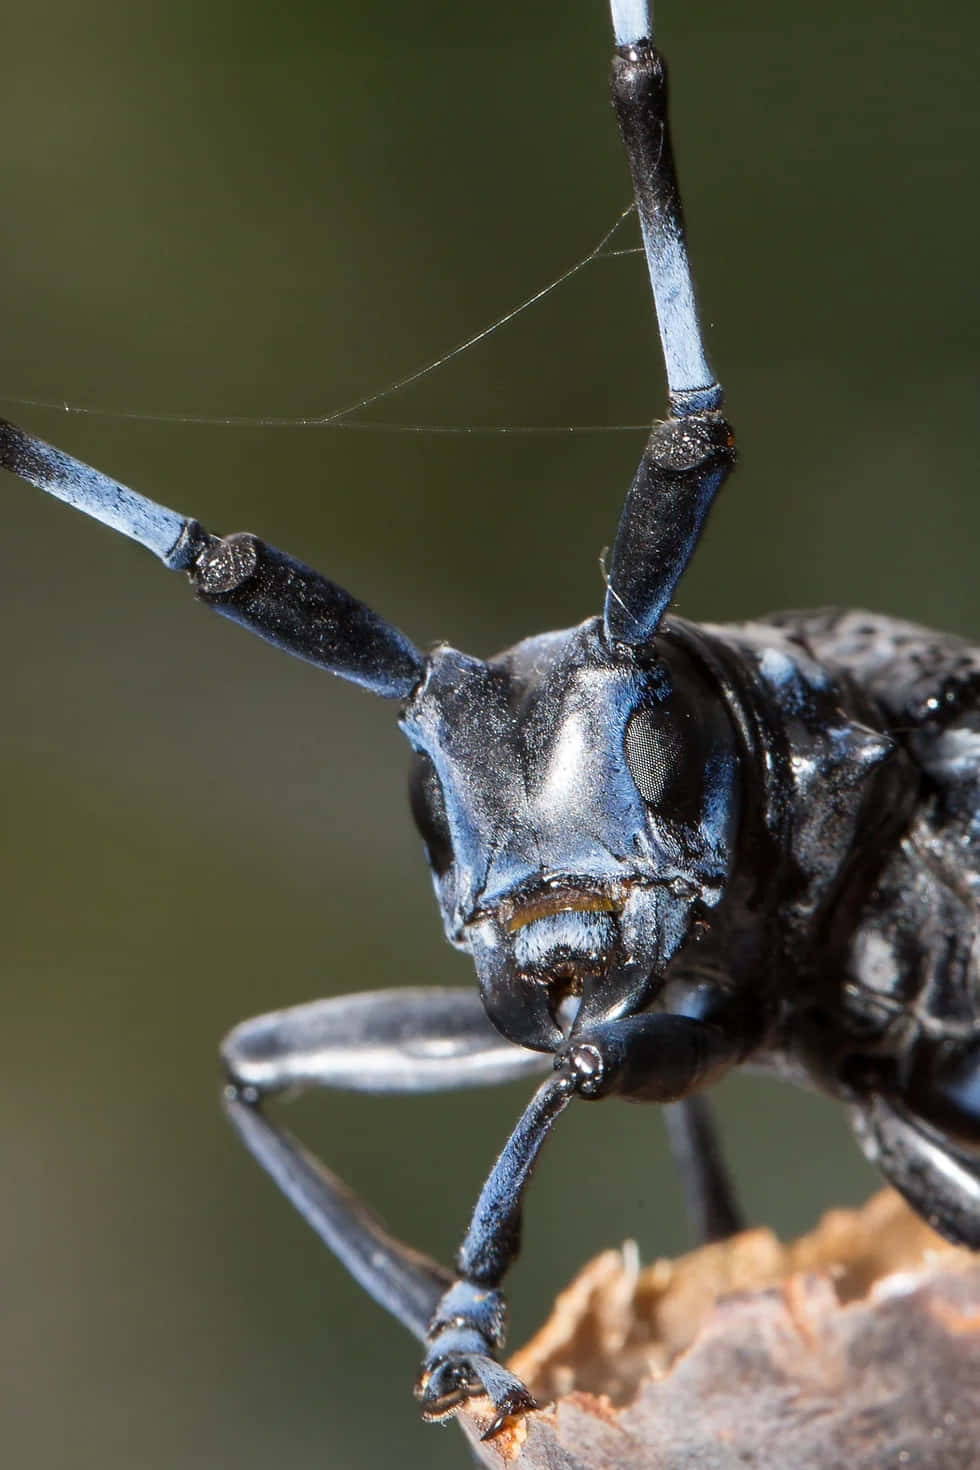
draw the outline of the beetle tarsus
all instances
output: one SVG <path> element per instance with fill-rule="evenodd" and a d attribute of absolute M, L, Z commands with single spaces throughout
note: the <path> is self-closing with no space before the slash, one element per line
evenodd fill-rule
<path fill-rule="evenodd" d="M 447 1419 L 457 1413 L 474 1398 L 489 1397 L 495 1409 L 494 1418 L 482 1437 L 490 1438 L 502 1428 L 507 1419 L 531 1411 L 537 1406 L 534 1397 L 521 1381 L 490 1354 L 473 1350 L 452 1352 L 440 1357 L 434 1356 L 424 1366 L 415 1390 L 425 1422 L 435 1422 Z"/>

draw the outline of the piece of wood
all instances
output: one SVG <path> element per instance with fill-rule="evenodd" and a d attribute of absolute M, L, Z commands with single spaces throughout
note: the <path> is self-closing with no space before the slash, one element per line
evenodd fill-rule
<path fill-rule="evenodd" d="M 542 1404 L 540 1411 L 509 1423 L 488 1443 L 479 1438 L 490 1418 L 479 1401 L 460 1419 L 481 1464 L 502 1470 L 746 1470 L 902 1470 L 977 1470 L 980 1465 L 980 1258 L 943 1242 L 891 1192 L 883 1192 L 858 1211 L 833 1210 L 813 1232 L 784 1247 L 768 1229 L 748 1230 L 733 1239 L 639 1271 L 634 1246 L 599 1255 L 558 1298 L 551 1319 L 510 1362 Z"/>

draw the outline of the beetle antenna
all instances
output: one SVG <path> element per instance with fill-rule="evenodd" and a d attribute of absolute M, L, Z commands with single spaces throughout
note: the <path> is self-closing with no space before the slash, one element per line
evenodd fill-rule
<path fill-rule="evenodd" d="M 652 20 L 647 0 L 610 0 L 616 44 L 611 77 L 612 95 L 629 161 L 665 363 L 671 418 L 653 429 L 626 500 L 612 554 L 604 612 L 604 631 L 608 640 L 638 646 L 652 638 L 694 550 L 715 497 L 734 462 L 734 438 L 721 414 L 722 390 L 708 363 L 696 302 L 668 126 L 666 67 L 652 39 Z"/>
<path fill-rule="evenodd" d="M 424 675 L 424 657 L 405 636 L 340 586 L 251 535 L 240 533 L 224 538 L 211 535 L 199 523 L 140 494 L 0 418 L 0 466 L 153 551 L 169 570 L 185 570 L 201 601 L 281 649 L 386 697 L 407 698 Z"/>
<path fill-rule="evenodd" d="M 688 253 L 682 207 L 677 183 L 667 115 L 667 67 L 654 45 L 651 9 L 643 0 L 610 0 L 617 49 L 612 66 L 612 94 L 633 177 L 635 197 L 664 356 L 672 414 L 679 415 L 720 408 L 723 394 L 706 356 Z"/>

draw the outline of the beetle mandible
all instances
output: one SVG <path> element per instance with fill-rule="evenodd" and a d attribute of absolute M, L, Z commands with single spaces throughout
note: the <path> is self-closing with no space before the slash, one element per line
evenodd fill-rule
<path fill-rule="evenodd" d="M 487 664 L 441 648 L 428 657 L 348 594 L 251 538 L 216 540 L 12 428 L 5 431 L 4 462 L 33 482 L 77 500 L 190 573 L 203 600 L 299 655 L 403 703 L 402 726 L 417 753 L 412 796 L 449 937 L 476 959 L 480 993 L 407 990 L 308 1007 L 245 1024 L 226 1043 L 230 1113 L 251 1147 L 369 1288 L 428 1344 L 419 1393 L 428 1418 L 450 1414 L 475 1391 L 489 1391 L 500 1418 L 529 1404 L 525 1392 L 495 1361 L 502 1339 L 501 1277 L 516 1248 L 522 1191 L 545 1133 L 571 1098 L 682 1099 L 746 1058 L 819 1084 L 852 1107 L 865 1146 L 922 1212 L 953 1237 L 978 1246 L 976 995 L 971 888 L 976 656 L 960 642 L 870 615 L 795 615 L 736 628 L 698 628 L 664 614 L 732 458 L 732 439 L 699 341 L 665 136 L 659 59 L 634 8 L 616 8 L 618 103 L 634 172 L 667 358 L 672 418 L 655 429 L 629 496 L 611 559 L 605 615 L 573 630 L 530 640 Z M 475 1212 L 454 1280 L 384 1236 L 257 1109 L 262 1095 L 307 1082 L 407 1091 L 514 1076 L 539 1068 L 538 1053 L 558 1063 L 513 1134 Z"/>

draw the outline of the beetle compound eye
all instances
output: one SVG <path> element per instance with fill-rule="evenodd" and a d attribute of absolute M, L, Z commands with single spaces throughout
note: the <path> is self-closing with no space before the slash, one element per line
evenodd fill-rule
<path fill-rule="evenodd" d="M 409 799 L 412 814 L 425 846 L 429 863 L 437 877 L 443 877 L 452 866 L 454 854 L 442 786 L 436 769 L 430 757 L 423 752 L 416 752 L 409 778 Z"/>
<path fill-rule="evenodd" d="M 624 751 L 629 772 L 639 793 L 645 802 L 651 805 L 658 805 L 662 802 L 678 762 L 679 735 L 676 727 L 659 709 L 639 708 L 629 719 L 624 738 Z"/>

